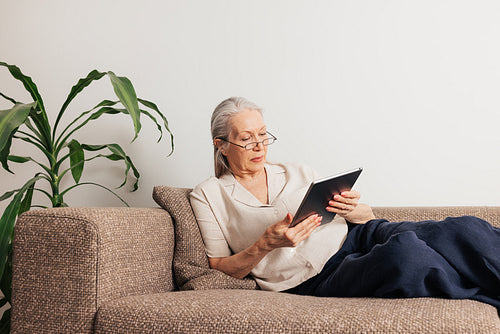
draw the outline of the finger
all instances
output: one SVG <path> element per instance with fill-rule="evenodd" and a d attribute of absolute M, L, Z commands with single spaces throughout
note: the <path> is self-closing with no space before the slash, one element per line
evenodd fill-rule
<path fill-rule="evenodd" d="M 297 233 L 304 233 L 304 231 L 308 231 L 310 229 L 315 227 L 318 223 L 318 221 L 321 221 L 322 217 L 317 214 L 315 214 L 308 217 L 295 226 L 294 228 Z"/>
<path fill-rule="evenodd" d="M 358 204 L 358 199 L 355 199 L 345 198 L 339 195 L 335 195 L 333 201 L 334 202 L 336 202 L 348 205 L 355 206 Z"/>
<path fill-rule="evenodd" d="M 345 215 L 351 212 L 352 211 L 347 210 L 343 210 L 335 208 L 331 208 L 329 206 L 326 210 L 329 212 L 341 215 Z"/>
<path fill-rule="evenodd" d="M 292 222 L 293 218 L 293 216 L 289 213 L 287 213 L 287 214 L 283 220 L 279 222 L 279 224 L 287 226 Z"/>
<path fill-rule="evenodd" d="M 354 207 L 352 206 L 346 205 L 341 203 L 337 203 L 335 202 L 334 206 L 327 206 L 325 209 L 330 212 L 338 214 L 346 214 L 354 210 Z"/>
<path fill-rule="evenodd" d="M 334 206 L 335 206 L 335 202 L 340 203 L 345 205 L 349 205 L 354 207 L 358 205 L 358 198 L 347 198 L 343 197 L 340 195 L 335 195 L 331 201 L 330 199 L 329 205 Z M 344 207 L 342 206 L 344 205 L 337 206 L 341 208 Z"/>
<path fill-rule="evenodd" d="M 353 210 L 357 203 L 350 203 L 335 201 L 329 201 L 329 203 L 328 203 L 330 207 L 335 208 L 341 210 Z"/>
<path fill-rule="evenodd" d="M 342 197 L 354 199 L 359 199 L 361 196 L 362 195 L 358 192 L 354 190 L 349 190 L 351 191 L 345 191 L 340 194 Z"/>
<path fill-rule="evenodd" d="M 316 228 L 320 226 L 319 222 L 317 225 L 316 225 L 308 231 L 301 237 L 304 238 L 300 241 L 307 239 L 312 233 Z"/>
<path fill-rule="evenodd" d="M 313 231 L 319 226 L 321 225 L 321 222 L 323 218 L 322 216 L 317 216 L 317 217 L 311 220 L 306 224 L 302 225 L 304 226 L 301 230 L 297 232 L 294 239 L 294 243 L 298 244 L 299 243 L 304 240 L 308 238 Z"/>
<path fill-rule="evenodd" d="M 297 231 L 301 231 L 315 225 L 316 223 L 316 221 L 319 216 L 318 214 L 315 214 L 308 217 L 295 226 Z"/>
<path fill-rule="evenodd" d="M 310 220 L 305 224 L 304 225 L 303 231 L 307 231 L 306 232 L 317 227 L 322 220 L 323 217 L 316 214 L 317 215 L 312 216 Z"/>
<path fill-rule="evenodd" d="M 356 203 L 359 201 L 360 197 L 359 193 L 353 194 L 345 192 L 341 194 L 337 194 L 333 196 L 333 199 L 339 201 L 347 203 Z M 344 195 L 345 193 L 345 197 Z"/>
<path fill-rule="evenodd" d="M 294 226 L 290 228 L 289 227 L 285 233 L 285 236 L 290 240 L 292 240 L 301 232 L 314 217 L 314 216 L 318 216 L 317 215 L 313 215 L 308 217 Z"/>

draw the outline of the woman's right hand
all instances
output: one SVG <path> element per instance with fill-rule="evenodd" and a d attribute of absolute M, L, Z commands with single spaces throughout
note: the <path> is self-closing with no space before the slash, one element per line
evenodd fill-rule
<path fill-rule="evenodd" d="M 311 234 L 321 223 L 322 217 L 315 214 L 303 220 L 303 221 L 291 228 L 289 226 L 293 218 L 289 212 L 286 217 L 281 221 L 267 228 L 265 232 L 257 242 L 258 247 L 266 251 L 270 251 L 277 248 L 284 247 L 296 247 L 299 243 L 308 238 Z"/>
<path fill-rule="evenodd" d="M 211 268 L 219 270 L 229 275 L 240 279 L 248 275 L 255 266 L 261 261 L 264 256 L 274 249 L 282 247 L 295 247 L 302 241 L 308 238 L 315 228 L 319 226 L 322 218 L 317 215 L 310 216 L 292 228 L 288 228 L 293 218 L 291 214 L 288 214 L 283 220 L 267 228 L 263 235 L 251 246 L 240 252 L 230 256 L 217 258 L 211 257 L 209 261 Z"/>

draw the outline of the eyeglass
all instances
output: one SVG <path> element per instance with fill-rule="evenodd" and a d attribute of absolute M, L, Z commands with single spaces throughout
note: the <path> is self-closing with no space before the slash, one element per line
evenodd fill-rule
<path fill-rule="evenodd" d="M 267 134 L 271 136 L 261 141 L 256 142 L 252 142 L 245 145 L 241 145 L 231 142 L 228 140 L 222 137 L 218 137 L 218 139 L 220 139 L 224 141 L 234 145 L 245 149 L 246 150 L 251 150 L 258 146 L 258 144 L 263 144 L 261 145 L 267 146 L 272 144 L 278 139 L 274 136 L 270 132 L 266 131 Z"/>

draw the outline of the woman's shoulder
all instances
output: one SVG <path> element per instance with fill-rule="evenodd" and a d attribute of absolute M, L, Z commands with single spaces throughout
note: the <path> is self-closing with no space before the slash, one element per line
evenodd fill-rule
<path fill-rule="evenodd" d="M 215 176 L 211 176 L 198 184 L 193 188 L 193 192 L 196 193 L 197 193 L 204 190 L 205 189 L 209 189 L 217 185 L 219 181 L 218 180 Z"/>
<path fill-rule="evenodd" d="M 282 171 L 286 173 L 290 176 L 303 176 L 309 179 L 316 179 L 316 173 L 314 169 L 308 165 L 303 163 L 293 162 L 286 162 L 284 163 L 269 163 L 270 167 L 277 171 Z"/>
<path fill-rule="evenodd" d="M 206 179 L 194 187 L 192 194 L 196 194 L 220 192 L 224 188 L 228 186 L 232 186 L 234 183 L 234 179 L 229 173 L 219 178 L 212 176 Z"/>

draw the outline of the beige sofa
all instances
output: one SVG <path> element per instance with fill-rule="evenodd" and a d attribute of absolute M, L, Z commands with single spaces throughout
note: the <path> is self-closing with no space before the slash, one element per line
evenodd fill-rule
<path fill-rule="evenodd" d="M 202 242 L 188 199 L 189 189 L 172 188 L 161 186 L 154 189 L 154 199 L 164 208 L 65 208 L 30 211 L 22 215 L 16 225 L 13 261 L 12 333 L 500 333 L 500 320 L 495 307 L 475 301 L 426 298 L 403 299 L 347 298 L 324 298 L 293 295 L 259 290 L 251 278 L 238 280 L 209 268 Z M 466 214 L 478 216 L 500 227 L 500 207 L 417 207 L 411 208 L 375 208 L 376 215 L 393 221 L 435 219 Z"/>

